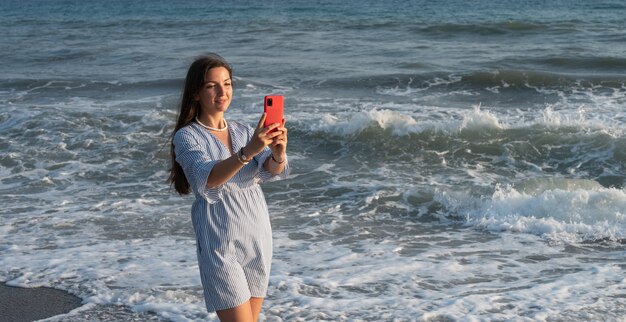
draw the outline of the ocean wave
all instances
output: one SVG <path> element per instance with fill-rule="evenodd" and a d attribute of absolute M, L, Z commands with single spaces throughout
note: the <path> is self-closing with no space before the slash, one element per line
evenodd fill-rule
<path fill-rule="evenodd" d="M 18 93 L 37 93 L 48 90 L 51 91 L 70 91 L 74 90 L 97 91 L 107 91 L 111 90 L 128 91 L 140 89 L 150 89 L 169 90 L 182 88 L 183 80 L 174 78 L 166 79 L 159 79 L 133 82 L 105 81 L 102 80 L 96 81 L 84 78 L 66 79 L 46 79 L 24 78 L 22 79 L 7 79 L 0 81 L 0 90 Z"/>
<path fill-rule="evenodd" d="M 424 121 L 416 117 L 400 112 L 384 109 L 375 109 L 353 113 L 340 117 L 330 114 L 324 114 L 316 123 L 312 123 L 309 127 L 310 132 L 342 137 L 350 137 L 358 139 L 372 140 L 402 136 L 412 136 L 421 137 L 425 135 L 448 136 L 471 136 L 478 132 L 488 132 L 499 131 L 505 128 L 494 114 L 477 108 L 441 121 L 431 120 Z"/>
<path fill-rule="evenodd" d="M 596 4 L 594 3 L 590 3 L 591 8 L 589 9 L 598 10 L 622 10 L 626 9 L 626 5 L 617 3 L 600 3 Z"/>
<path fill-rule="evenodd" d="M 309 132 L 330 134 L 340 136 L 355 136 L 367 131 L 375 131 L 377 135 L 405 136 L 424 133 L 433 134 L 442 134 L 448 136 L 461 136 L 478 131 L 486 131 L 498 136 L 502 134 L 498 131 L 524 129 L 536 132 L 544 132 L 546 128 L 561 130 L 566 132 L 579 131 L 604 131 L 615 137 L 620 137 L 623 133 L 619 125 L 598 120 L 588 119 L 583 110 L 571 111 L 555 111 L 550 105 L 525 122 L 519 123 L 520 115 L 498 115 L 479 106 L 474 106 L 471 110 L 449 111 L 429 111 L 428 116 L 424 115 L 386 109 L 373 108 L 365 111 L 332 114 L 328 113 L 322 114 L 316 122 L 309 120 L 301 127 L 307 127 Z"/>
<path fill-rule="evenodd" d="M 626 58 L 621 57 L 603 56 L 570 57 L 566 56 L 564 57 L 547 57 L 533 60 L 533 62 L 550 67 L 562 68 L 566 70 L 576 70 L 587 69 L 596 71 L 598 70 L 607 71 L 613 73 L 623 73 L 626 69 Z"/>
<path fill-rule="evenodd" d="M 491 71 L 478 71 L 467 74 L 461 76 L 460 83 L 463 85 L 478 88 L 488 88 L 496 86 L 501 86 L 505 88 L 514 89 L 539 87 L 550 88 L 558 88 L 564 90 L 568 90 L 574 88 L 589 88 L 598 86 L 602 86 L 612 88 L 623 88 L 626 84 L 626 80 L 623 76 L 597 75 L 577 75 L 563 74 L 533 70 L 497 69 Z"/>
<path fill-rule="evenodd" d="M 182 80 L 174 79 L 163 79 L 147 81 L 133 82 L 105 81 L 96 81 L 84 79 L 14 79 L 0 82 L 0 103 L 9 106 L 28 106 L 30 110 L 35 111 L 42 107 L 53 108 L 61 108 L 65 110 L 83 111 L 105 109 L 115 106 L 123 106 L 128 109 L 133 106 L 149 104 L 156 102 L 166 101 L 168 105 L 175 106 L 182 84 Z"/>
<path fill-rule="evenodd" d="M 466 90 L 485 91 L 492 91 L 496 87 L 500 92 L 509 91 L 527 91 L 536 93 L 538 89 L 545 89 L 567 91 L 604 88 L 609 89 L 626 89 L 626 78 L 615 71 L 616 65 L 626 66 L 626 62 L 619 58 L 606 57 L 593 59 L 579 58 L 555 58 L 543 59 L 533 63 L 546 64 L 570 64 L 574 67 L 584 68 L 594 70 L 592 74 L 579 74 L 552 72 L 536 69 L 508 69 L 502 68 L 478 70 L 466 72 L 449 73 L 437 72 L 360 75 L 304 83 L 300 86 L 334 90 L 363 90 L 371 93 L 372 90 L 381 95 L 403 96 L 436 92 L 443 92 L 447 93 Z M 407 69 L 421 68 L 419 64 L 408 62 L 397 66 L 408 66 Z M 597 74 L 598 67 L 607 72 L 603 74 Z"/>
<path fill-rule="evenodd" d="M 332 146 L 360 159 L 367 160 L 376 154 L 376 161 L 368 162 L 373 169 L 378 166 L 377 162 L 396 164 L 400 158 L 407 168 L 402 171 L 420 176 L 429 173 L 433 174 L 450 172 L 474 183 L 484 180 L 498 181 L 540 173 L 544 174 L 567 175 L 579 178 L 592 178 L 605 187 L 624 187 L 626 180 L 623 163 L 626 139 L 619 124 L 590 119 L 583 112 L 571 114 L 566 111 L 555 111 L 548 107 L 532 116 L 504 115 L 477 108 L 456 112 L 436 110 L 414 114 L 399 111 L 374 109 L 366 111 L 338 114 L 322 114 L 318 120 L 297 121 L 291 134 L 297 140 L 307 138 L 309 145 L 324 147 L 324 152 Z M 447 182 L 449 178 L 441 178 L 442 182 Z"/>
<path fill-rule="evenodd" d="M 448 37 L 468 35 L 490 36 L 495 35 L 508 35 L 513 34 L 517 35 L 530 34 L 534 34 L 550 32 L 572 32 L 576 31 L 576 26 L 571 23 L 538 23 L 519 21 L 503 21 L 501 22 L 467 23 L 448 23 L 438 24 L 422 27 L 422 26 L 413 28 L 413 32 L 421 34 L 425 34 L 440 37 Z"/>
<path fill-rule="evenodd" d="M 479 198 L 463 194 L 439 191 L 434 198 L 442 204 L 448 213 L 464 218 L 468 225 L 495 231 L 507 231 L 534 234 L 556 242 L 566 242 L 599 241 L 607 240 L 626 243 L 626 189 L 606 188 L 591 180 L 556 178 L 539 178 L 520 182 L 514 186 L 497 186 L 492 196 Z"/>
<path fill-rule="evenodd" d="M 623 130 L 619 123 L 590 119 L 581 111 L 571 114 L 548 107 L 531 118 L 518 115 L 500 115 L 476 106 L 472 109 L 453 113 L 449 111 L 431 111 L 424 115 L 383 109 L 337 114 L 323 114 L 316 120 L 292 121 L 292 136 L 299 138 L 307 137 L 316 141 L 310 144 L 337 144 L 358 155 L 362 154 L 366 157 L 375 152 L 378 158 L 391 161 L 400 156 L 410 155 L 414 157 L 427 158 L 421 162 L 434 162 L 433 167 L 442 164 L 463 169 L 472 164 L 497 172 L 538 171 L 552 173 L 574 173 L 595 178 L 608 187 L 623 187 L 625 178 L 623 174 L 623 147 L 626 143 Z M 376 148 L 385 146 L 385 150 L 376 152 Z"/>

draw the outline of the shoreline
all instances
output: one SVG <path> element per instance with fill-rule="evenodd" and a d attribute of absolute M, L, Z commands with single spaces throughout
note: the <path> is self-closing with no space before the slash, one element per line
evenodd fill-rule
<path fill-rule="evenodd" d="M 82 299 L 76 296 L 64 291 L 48 287 L 44 287 L 26 288 L 10 286 L 4 282 L 0 282 L 0 320 L 18 322 L 34 321 L 68 313 L 82 305 Z"/>

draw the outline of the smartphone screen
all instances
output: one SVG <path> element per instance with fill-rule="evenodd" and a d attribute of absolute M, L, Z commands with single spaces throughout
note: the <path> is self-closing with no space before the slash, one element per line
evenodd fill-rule
<path fill-rule="evenodd" d="M 283 117 L 284 107 L 283 102 L 284 104 L 284 97 L 281 95 L 269 95 L 264 97 L 264 111 L 266 114 L 266 118 L 264 124 L 264 128 L 274 123 L 282 123 Z"/>

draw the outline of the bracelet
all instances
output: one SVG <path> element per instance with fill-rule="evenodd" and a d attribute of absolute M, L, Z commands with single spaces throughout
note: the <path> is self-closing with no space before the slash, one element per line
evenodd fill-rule
<path fill-rule="evenodd" d="M 250 160 L 245 160 L 243 157 L 243 148 L 241 148 L 237 154 L 237 158 L 240 163 L 244 165 L 246 165 L 248 164 Z"/>
<path fill-rule="evenodd" d="M 271 156 L 272 160 L 278 164 L 281 164 L 285 162 L 286 161 L 285 159 L 279 162 L 278 159 L 277 161 L 273 154 Z"/>

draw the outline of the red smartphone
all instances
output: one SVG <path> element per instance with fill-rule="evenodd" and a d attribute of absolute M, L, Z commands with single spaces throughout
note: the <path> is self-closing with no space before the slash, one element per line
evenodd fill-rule
<path fill-rule="evenodd" d="M 266 114 L 266 118 L 264 124 L 264 128 L 274 123 L 282 124 L 283 119 L 284 105 L 284 97 L 281 95 L 269 95 L 264 97 L 264 111 Z M 276 130 L 275 128 L 272 132 Z"/>

